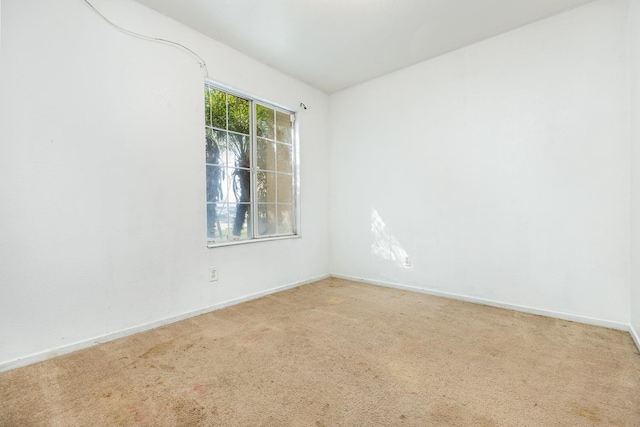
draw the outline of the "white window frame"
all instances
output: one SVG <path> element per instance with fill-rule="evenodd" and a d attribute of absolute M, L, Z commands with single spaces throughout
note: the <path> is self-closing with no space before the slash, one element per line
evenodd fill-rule
<path fill-rule="evenodd" d="M 298 238 L 301 237 L 300 186 L 299 123 L 297 111 L 265 99 L 247 93 L 213 80 L 205 79 L 204 89 L 215 89 L 249 101 L 250 115 L 250 138 L 251 150 L 250 157 L 251 161 L 250 172 L 251 176 L 250 203 L 250 210 L 251 232 L 252 236 L 244 239 L 211 239 L 207 234 L 207 247 L 211 248 L 250 243 Z M 293 200 L 293 232 L 289 234 L 278 235 L 274 234 L 263 236 L 258 235 L 258 216 L 257 185 L 256 181 L 257 174 L 260 170 L 257 166 L 257 143 L 256 120 L 256 104 L 260 104 L 268 108 L 288 114 L 293 118 L 292 129 L 292 146 Z M 205 223 L 208 221 L 206 207 L 209 203 L 205 198 Z M 206 133 L 208 127 L 205 121 L 203 128 Z M 205 152 L 205 169 L 207 165 L 206 161 L 206 149 Z M 205 224 L 206 230 L 209 224 Z M 278 203 L 276 199 L 276 207 Z"/>

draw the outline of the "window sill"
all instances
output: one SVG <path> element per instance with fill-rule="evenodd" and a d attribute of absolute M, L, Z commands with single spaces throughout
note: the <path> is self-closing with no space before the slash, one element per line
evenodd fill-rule
<path fill-rule="evenodd" d="M 293 234 L 295 235 L 278 236 L 261 238 L 251 239 L 235 240 L 215 242 L 207 242 L 207 248 L 215 248 L 254 243 L 272 241 L 292 239 L 297 239 L 302 237 L 298 234 Z"/>

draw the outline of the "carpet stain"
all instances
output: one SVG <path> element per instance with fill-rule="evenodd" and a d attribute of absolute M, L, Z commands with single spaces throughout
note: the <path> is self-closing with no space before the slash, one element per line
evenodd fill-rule
<path fill-rule="evenodd" d="M 186 351 L 192 348 L 199 342 L 203 340 L 203 338 L 201 335 L 199 338 L 191 342 L 185 346 L 183 350 Z"/>
<path fill-rule="evenodd" d="M 146 417 L 144 405 L 142 402 L 137 402 L 137 403 L 129 405 L 127 407 L 128 412 L 132 415 L 133 415 L 134 420 L 139 423 L 145 421 Z"/>
<path fill-rule="evenodd" d="M 205 407 L 199 404 L 195 401 L 191 399 L 178 399 L 174 404 L 172 409 L 176 417 L 175 425 L 180 426 L 199 426 L 210 425 L 207 421 L 207 413 Z"/>
<path fill-rule="evenodd" d="M 192 390 L 196 393 L 201 394 L 206 394 L 206 390 L 203 384 L 198 384 L 194 386 Z"/>
<path fill-rule="evenodd" d="M 580 416 L 594 423 L 600 422 L 603 420 L 594 413 L 596 412 L 589 409 L 580 407 L 576 407 L 574 410 L 575 413 Z"/>
<path fill-rule="evenodd" d="M 138 357 L 141 359 L 146 359 L 152 357 L 161 356 L 167 353 L 174 348 L 173 340 L 160 343 L 154 346 Z"/>
<path fill-rule="evenodd" d="M 242 339 L 242 343 L 245 344 L 246 344 L 258 341 L 262 338 L 262 334 L 260 333 L 253 333 L 246 336 Z"/>

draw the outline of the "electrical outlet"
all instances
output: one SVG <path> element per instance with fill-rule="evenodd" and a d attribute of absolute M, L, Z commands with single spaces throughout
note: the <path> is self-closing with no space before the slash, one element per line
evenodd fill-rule
<path fill-rule="evenodd" d="M 411 258 L 408 256 L 405 257 L 404 266 L 407 267 L 411 267 Z"/>
<path fill-rule="evenodd" d="M 217 281 L 218 279 L 218 269 L 215 267 L 210 267 L 209 270 L 209 281 L 212 282 Z"/>

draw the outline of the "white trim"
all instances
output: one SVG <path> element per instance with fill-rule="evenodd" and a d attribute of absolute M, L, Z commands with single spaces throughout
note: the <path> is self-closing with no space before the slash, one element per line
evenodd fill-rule
<path fill-rule="evenodd" d="M 294 115 L 299 111 L 274 102 L 258 96 L 256 96 L 251 93 L 237 89 L 234 87 L 213 79 L 209 77 L 205 77 L 205 87 L 209 87 L 223 91 L 246 100 L 258 101 L 259 103 L 266 104 L 265 106 L 275 107 L 286 112 Z"/>
<path fill-rule="evenodd" d="M 552 311 L 511 304 L 429 289 L 420 288 L 389 282 L 378 281 L 339 274 L 325 274 L 303 281 L 277 287 L 220 303 L 197 310 L 185 313 L 83 341 L 5 362 L 0 363 L 0 372 L 6 371 L 25 366 L 96 345 L 156 328 L 186 319 L 272 294 L 332 277 L 364 283 L 372 285 L 398 289 L 459 300 L 474 303 L 561 319 L 619 330 L 628 331 L 640 352 L 640 334 L 630 325 L 622 323 Z"/>
<path fill-rule="evenodd" d="M 299 234 L 294 234 L 290 235 L 277 236 L 263 237 L 259 237 L 251 239 L 225 240 L 217 242 L 210 239 L 207 243 L 207 248 L 211 249 L 215 248 L 232 246 L 250 243 L 272 241 L 301 238 L 302 236 Z"/>
<path fill-rule="evenodd" d="M 635 329 L 633 325 L 631 324 L 629 327 L 629 332 L 637 347 L 640 353 L 640 335 Z"/>
<path fill-rule="evenodd" d="M 624 323 L 559 312 L 506 303 L 458 294 L 446 292 L 425 288 L 421 288 L 389 282 L 372 280 L 344 275 L 332 274 L 332 277 L 364 283 L 378 286 L 394 288 L 404 290 L 431 295 L 500 308 L 550 317 L 618 330 L 626 331 L 630 331 L 630 325 Z"/>
<path fill-rule="evenodd" d="M 39 362 L 58 356 L 131 335 L 157 328 L 162 326 L 238 304 L 265 296 L 325 279 L 331 276 L 326 274 L 303 281 L 277 287 L 227 301 L 215 304 L 211 306 L 144 324 L 105 335 L 82 341 L 12 360 L 0 363 L 0 372 L 6 371 Z"/>
<path fill-rule="evenodd" d="M 276 147 L 281 144 L 291 145 L 293 166 L 291 173 L 294 186 L 294 195 L 292 203 L 277 203 L 277 193 L 275 205 L 288 205 L 292 207 L 295 220 L 293 234 L 276 234 L 265 236 L 257 235 L 258 225 L 258 207 L 260 203 L 257 198 L 249 200 L 250 213 L 252 236 L 244 239 L 237 238 L 229 240 L 209 238 L 207 232 L 207 248 L 213 248 L 273 240 L 277 240 L 301 237 L 301 222 L 300 185 L 299 129 L 297 117 L 298 111 L 289 108 L 246 92 L 241 91 L 223 83 L 215 81 L 207 76 L 204 82 L 204 91 L 211 90 L 219 91 L 245 100 L 249 103 L 250 113 L 250 127 L 248 135 L 228 129 L 229 119 L 227 110 L 225 129 L 214 127 L 212 123 L 208 126 L 205 119 L 205 131 L 208 129 L 250 137 L 251 145 L 250 153 L 251 157 L 250 165 L 251 189 L 250 194 L 257 194 L 257 185 L 256 181 L 257 173 L 261 171 L 257 166 L 257 155 L 256 104 L 274 111 L 274 120 L 276 119 L 275 113 L 281 113 L 288 114 L 292 123 L 291 132 L 292 139 L 291 144 L 287 144 L 277 140 L 277 136 L 274 132 L 273 141 Z M 228 111 L 229 105 L 228 98 L 226 98 L 225 104 Z M 206 201 L 207 209 L 209 204 L 218 203 Z M 217 166 L 212 164 L 204 162 L 208 166 Z M 266 172 L 278 172 L 266 170 Z"/>

